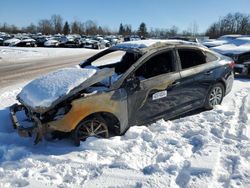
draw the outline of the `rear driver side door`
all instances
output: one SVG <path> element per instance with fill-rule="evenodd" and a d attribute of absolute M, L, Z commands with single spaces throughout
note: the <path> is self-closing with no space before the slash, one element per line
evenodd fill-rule
<path fill-rule="evenodd" d="M 183 107 L 186 111 L 194 109 L 203 106 L 206 96 L 210 87 L 213 82 L 214 75 L 212 74 L 214 73 L 213 69 L 209 69 L 210 65 L 207 61 L 207 58 L 205 54 L 201 49 L 194 47 L 181 47 L 177 48 L 177 52 L 178 58 L 180 62 L 181 68 L 180 72 L 181 80 L 180 79 L 182 89 L 181 93 L 183 102 Z"/>

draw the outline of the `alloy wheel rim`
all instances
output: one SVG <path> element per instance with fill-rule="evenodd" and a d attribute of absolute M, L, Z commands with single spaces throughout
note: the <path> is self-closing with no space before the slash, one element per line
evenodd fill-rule
<path fill-rule="evenodd" d="M 90 120 L 92 121 L 87 121 L 86 123 L 79 127 L 77 136 L 78 136 L 79 139 L 83 141 L 87 139 L 89 137 L 106 138 L 108 137 L 108 130 L 107 125 L 97 120 Z"/>
<path fill-rule="evenodd" d="M 221 88 L 220 87 L 217 87 L 213 88 L 213 89 L 210 94 L 209 100 L 209 104 L 212 106 L 213 106 L 217 105 L 221 103 L 223 93 Z"/>

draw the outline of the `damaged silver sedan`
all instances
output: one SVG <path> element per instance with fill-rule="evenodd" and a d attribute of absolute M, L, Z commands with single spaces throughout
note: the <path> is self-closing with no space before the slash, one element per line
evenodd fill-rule
<path fill-rule="evenodd" d="M 35 80 L 25 86 L 17 97 L 20 104 L 15 104 L 10 108 L 13 124 L 21 136 L 29 136 L 36 134 L 35 144 L 49 135 L 56 135 L 63 134 L 70 135 L 73 139 L 76 146 L 82 141 L 91 136 L 106 138 L 112 135 L 123 135 L 130 126 L 149 123 L 161 118 L 169 119 L 198 108 L 211 109 L 222 102 L 224 96 L 230 92 L 233 84 L 233 70 L 234 62 L 230 59 L 213 52 L 208 49 L 193 43 L 176 40 L 145 40 L 122 43 L 112 47 L 97 54 L 81 63 L 79 68 L 70 68 L 56 71 Z M 19 120 L 17 113 L 24 113 L 23 120 Z"/>

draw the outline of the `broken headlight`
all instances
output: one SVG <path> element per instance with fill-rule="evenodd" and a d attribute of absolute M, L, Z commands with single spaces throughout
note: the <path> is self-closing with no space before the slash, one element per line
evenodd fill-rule
<path fill-rule="evenodd" d="M 66 105 L 61 105 L 41 115 L 40 118 L 42 122 L 42 123 L 46 123 L 51 121 L 55 121 L 60 119 L 64 117 L 64 115 L 68 113 L 70 110 L 72 106 L 70 105 L 72 104 L 68 104 Z"/>
<path fill-rule="evenodd" d="M 68 113 L 70 110 L 72 106 L 70 104 L 65 106 L 64 106 L 57 109 L 57 111 L 54 115 L 53 120 L 58 120 L 64 117 L 64 115 Z"/>

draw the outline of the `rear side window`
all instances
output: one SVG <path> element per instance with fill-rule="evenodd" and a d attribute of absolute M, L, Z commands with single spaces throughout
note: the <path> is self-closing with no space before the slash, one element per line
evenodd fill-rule
<path fill-rule="evenodd" d="M 206 63 L 206 58 L 204 54 L 203 54 L 201 50 L 195 49 L 179 49 L 178 51 L 181 62 L 182 69 L 184 69 L 192 67 Z"/>
<path fill-rule="evenodd" d="M 215 61 L 218 59 L 215 55 L 209 52 L 205 51 L 206 58 L 206 62 L 210 62 Z"/>

